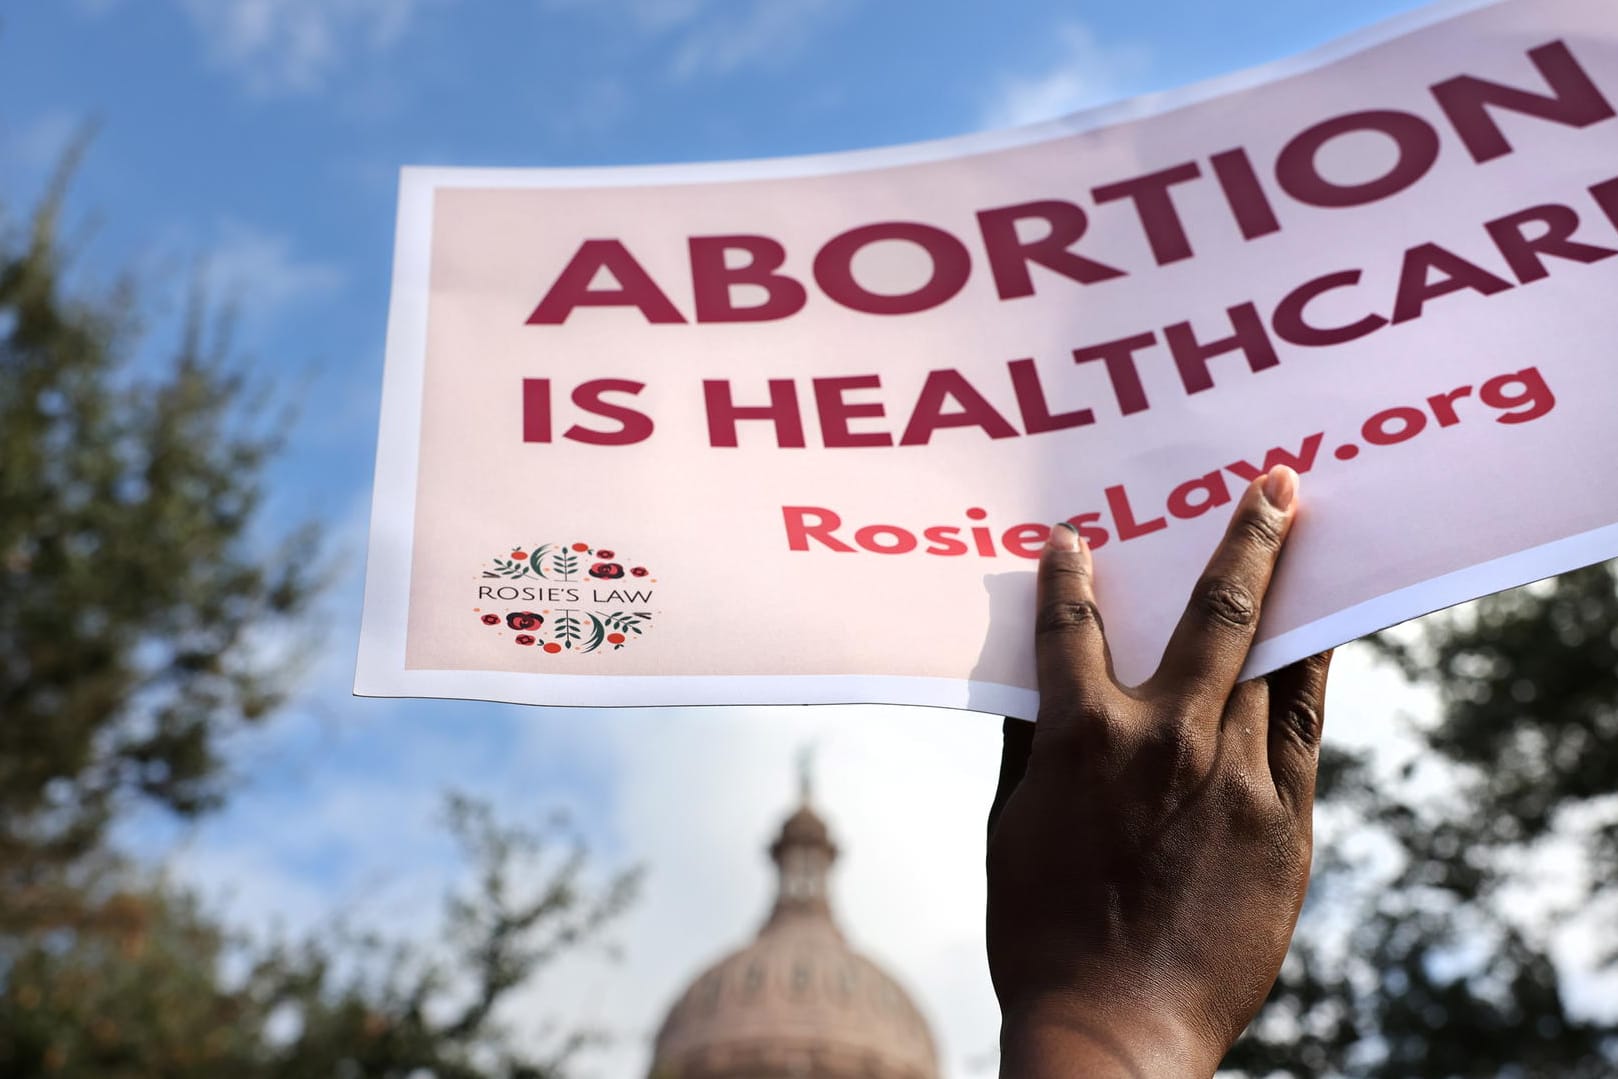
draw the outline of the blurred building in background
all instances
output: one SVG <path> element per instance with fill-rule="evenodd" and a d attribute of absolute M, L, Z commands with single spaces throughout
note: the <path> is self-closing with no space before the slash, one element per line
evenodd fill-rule
<path fill-rule="evenodd" d="M 937 1053 L 929 1025 L 903 988 L 884 969 L 850 949 L 832 914 L 827 887 L 830 869 L 839 852 L 823 820 L 810 808 L 810 786 L 806 769 L 799 804 L 768 851 L 778 870 L 778 893 L 772 911 L 753 942 L 707 969 L 690 984 L 666 1017 L 657 1038 L 650 1079 L 938 1079 Z"/>

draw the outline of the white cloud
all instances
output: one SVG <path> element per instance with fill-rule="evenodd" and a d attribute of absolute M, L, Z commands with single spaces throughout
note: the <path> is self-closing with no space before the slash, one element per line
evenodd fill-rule
<path fill-rule="evenodd" d="M 987 973 L 982 941 L 984 820 L 998 770 L 999 722 L 992 717 L 947 711 L 886 708 L 739 709 L 605 715 L 594 722 L 611 745 L 617 798 L 609 810 L 615 831 L 650 868 L 644 898 L 622 928 L 625 962 L 615 967 L 577 965 L 551 983 L 569 985 L 568 1000 L 540 986 L 523 1001 L 529 1016 L 565 1014 L 618 1030 L 625 1040 L 592 1061 L 582 1074 L 603 1077 L 645 1074 L 657 1025 L 677 995 L 706 966 L 751 940 L 773 900 L 773 872 L 764 850 L 796 800 L 795 759 L 800 747 L 813 743 L 817 750 L 815 803 L 843 850 L 833 878 L 834 907 L 853 946 L 888 969 L 908 988 L 931 1022 L 949 1079 L 986 1075 L 974 1067 L 993 1060 L 999 1018 Z"/>
<path fill-rule="evenodd" d="M 610 134 L 630 113 L 635 101 L 628 85 L 623 79 L 599 77 L 583 81 L 562 108 L 546 108 L 543 113 L 545 124 L 555 136 L 570 139 L 594 139 Z"/>
<path fill-rule="evenodd" d="M 176 0 L 204 37 L 215 65 L 240 73 L 252 90 L 265 93 L 309 92 L 321 89 L 336 68 L 355 53 L 387 51 L 407 30 L 423 0 Z"/>
<path fill-rule="evenodd" d="M 713 12 L 686 33 L 676 52 L 671 72 L 678 78 L 727 75 L 743 68 L 764 65 L 792 54 L 812 36 L 849 7 L 845 0 L 752 0 L 746 4 L 739 1 L 725 5 L 710 5 Z"/>
<path fill-rule="evenodd" d="M 608 16 L 615 20 L 627 19 L 630 26 L 639 33 L 655 33 L 687 23 L 698 17 L 711 0 L 544 0 L 544 6 L 558 11 L 585 10 Z"/>
<path fill-rule="evenodd" d="M 793 56 L 808 40 L 853 7 L 853 0 L 545 0 L 552 10 L 584 10 L 648 38 L 664 39 L 670 47 L 672 58 L 668 73 L 676 79 L 725 76 L 742 69 L 767 66 Z"/>
<path fill-rule="evenodd" d="M 212 294 L 239 311 L 245 319 L 258 322 L 297 303 L 332 294 L 341 288 L 345 278 L 337 266 L 297 257 L 287 236 L 267 232 L 242 222 L 230 221 L 221 224 L 219 238 L 210 248 L 204 263 L 204 278 Z"/>
<path fill-rule="evenodd" d="M 1009 76 L 1001 81 L 982 110 L 982 125 L 991 128 L 1023 125 L 1052 119 L 1118 98 L 1129 90 L 1131 82 L 1141 76 L 1150 64 L 1149 54 L 1143 47 L 1103 45 L 1089 27 L 1077 22 L 1061 26 L 1054 37 L 1061 51 L 1060 59 L 1042 74 Z"/>

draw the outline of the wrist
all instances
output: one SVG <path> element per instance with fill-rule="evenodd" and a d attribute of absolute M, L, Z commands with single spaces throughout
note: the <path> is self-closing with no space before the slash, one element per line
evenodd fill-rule
<path fill-rule="evenodd" d="M 1001 1079 L 1068 1079 L 1080 1075 L 1097 1079 L 1210 1079 L 1228 1047 L 1223 1042 L 1161 1010 L 1115 999 L 1102 1005 L 1076 998 L 1046 999 L 1003 1010 L 1001 1037 Z"/>

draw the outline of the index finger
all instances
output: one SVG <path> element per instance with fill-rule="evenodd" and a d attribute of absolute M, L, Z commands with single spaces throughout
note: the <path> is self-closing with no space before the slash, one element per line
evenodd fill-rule
<path fill-rule="evenodd" d="M 1093 588 L 1091 554 L 1076 528 L 1065 521 L 1054 526 L 1039 563 L 1035 639 L 1041 721 L 1070 718 L 1113 684 L 1103 630 Z"/>
<path fill-rule="evenodd" d="M 1221 542 L 1211 558 L 1171 638 L 1152 684 L 1158 689 L 1172 688 L 1175 694 L 1223 704 L 1234 687 L 1256 634 L 1262 603 L 1283 544 L 1295 515 L 1298 475 L 1290 468 L 1280 465 L 1249 485 Z"/>

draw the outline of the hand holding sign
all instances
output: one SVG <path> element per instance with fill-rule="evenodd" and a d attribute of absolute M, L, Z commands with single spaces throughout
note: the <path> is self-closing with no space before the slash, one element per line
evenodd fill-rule
<path fill-rule="evenodd" d="M 1158 672 L 1136 691 L 1115 683 L 1094 588 L 1091 556 L 1074 529 L 1057 526 L 1041 560 L 1036 638 L 1042 709 L 1031 739 L 1008 735 L 1008 753 L 1032 747 L 1024 767 L 1008 761 L 989 839 L 988 959 L 1004 1015 L 1002 1074 L 1031 1078 L 1078 1075 L 1208 1075 L 1262 1004 L 1280 969 L 1306 891 L 1311 857 L 1311 818 L 1329 653 L 1301 661 L 1269 676 L 1238 684 L 1275 562 L 1295 515 L 1296 475 L 1283 467 L 1250 484 L 1185 611 Z"/>

